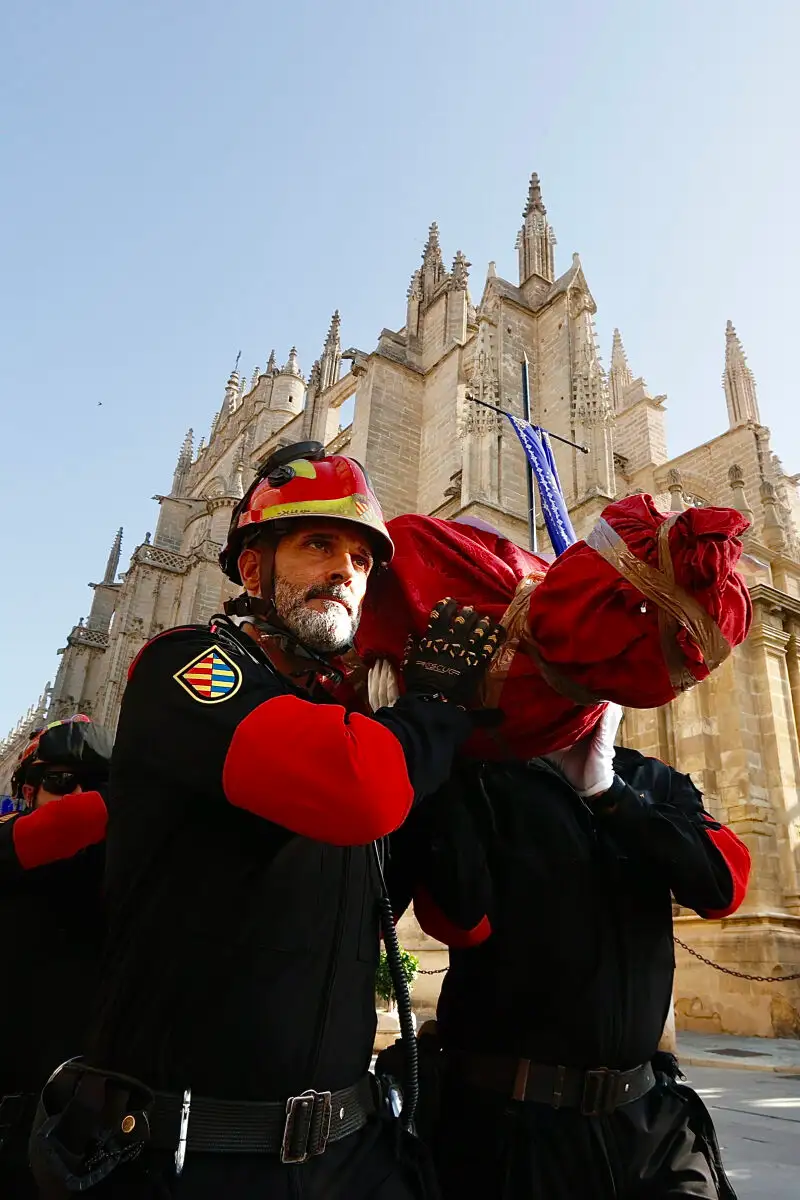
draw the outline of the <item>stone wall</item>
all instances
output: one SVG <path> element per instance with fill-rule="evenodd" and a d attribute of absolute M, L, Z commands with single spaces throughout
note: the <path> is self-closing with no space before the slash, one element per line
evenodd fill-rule
<path fill-rule="evenodd" d="M 422 414 L 424 394 L 424 379 L 408 368 L 376 356 L 371 361 L 369 371 L 357 394 L 352 449 L 352 454 L 366 464 L 387 516 L 415 510 L 419 486 L 420 459 L 423 427 Z"/>

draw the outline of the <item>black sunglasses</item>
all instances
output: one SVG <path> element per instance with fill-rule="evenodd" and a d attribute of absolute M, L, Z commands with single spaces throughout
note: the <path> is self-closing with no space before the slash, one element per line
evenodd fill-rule
<path fill-rule="evenodd" d="M 74 770 L 54 769 L 31 772 L 26 782 L 35 788 L 41 787 L 46 791 L 54 795 L 63 796 L 70 794 L 79 786 L 85 789 L 91 785 L 86 773 Z"/>

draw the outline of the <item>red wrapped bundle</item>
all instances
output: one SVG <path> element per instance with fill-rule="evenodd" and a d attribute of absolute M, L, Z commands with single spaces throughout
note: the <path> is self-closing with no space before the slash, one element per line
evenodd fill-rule
<path fill-rule="evenodd" d="M 486 758 L 529 757 L 570 745 L 595 725 L 605 699 L 633 707 L 658 707 L 709 673 L 746 637 L 751 619 L 750 597 L 743 579 L 734 569 L 742 550 L 737 536 L 747 528 L 747 521 L 733 509 L 693 509 L 667 517 L 658 512 L 651 497 L 639 495 L 609 505 L 587 540 L 570 548 L 551 565 L 491 531 L 413 514 L 393 519 L 388 526 L 397 549 L 392 567 L 369 589 L 356 646 L 366 666 L 383 656 L 399 667 L 408 633 L 422 634 L 434 603 L 446 595 L 474 606 L 505 624 L 509 638 L 493 663 L 484 689 L 483 704 L 502 708 L 506 718 L 499 730 L 474 734 L 467 752 Z"/>
<path fill-rule="evenodd" d="M 517 653 L 518 635 L 524 629 L 532 588 L 545 577 L 549 564 L 498 535 L 486 530 L 424 516 L 408 515 L 393 519 L 388 526 L 396 549 L 392 566 L 369 587 L 355 647 L 366 665 L 385 657 L 399 668 L 409 632 L 423 634 L 434 603 L 448 595 L 464 604 L 470 603 L 511 629 L 509 639 L 494 662 L 484 698 L 488 706 L 501 706 L 506 718 L 498 731 L 477 733 L 469 740 L 468 752 L 484 758 L 528 757 L 571 744 L 592 728 L 602 709 L 557 694 L 541 679 L 538 668 L 527 654 Z"/>
<path fill-rule="evenodd" d="M 738 536 L 748 528 L 748 521 L 737 511 L 725 508 L 694 508 L 667 516 L 659 512 L 650 496 L 637 495 L 609 505 L 586 541 L 576 543 L 557 559 L 531 600 L 529 619 L 530 646 L 546 679 L 559 690 L 588 701 L 599 696 L 630 707 L 658 707 L 709 675 L 746 636 L 753 616 L 746 582 L 735 569 L 742 549 Z"/>

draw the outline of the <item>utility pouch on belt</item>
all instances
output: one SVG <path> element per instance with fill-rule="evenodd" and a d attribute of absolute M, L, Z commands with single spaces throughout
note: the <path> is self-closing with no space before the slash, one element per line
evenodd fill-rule
<path fill-rule="evenodd" d="M 417 1036 L 419 1071 L 419 1096 L 414 1123 L 415 1132 L 422 1141 L 429 1142 L 438 1122 L 441 1106 L 442 1074 L 443 1061 L 435 1021 L 428 1021 L 421 1028 Z M 392 1088 L 399 1086 L 402 1098 L 406 1058 L 401 1039 L 377 1054 L 375 1072 L 383 1092 L 388 1098 L 386 1106 L 388 1115 L 397 1115 L 391 1108 Z"/>
<path fill-rule="evenodd" d="M 51 1076 L 40 1097 L 29 1144 L 31 1170 L 44 1200 L 60 1200 L 71 1193 L 86 1191 L 104 1180 L 116 1167 L 137 1157 L 149 1139 L 149 1118 L 155 1098 L 151 1090 L 134 1078 L 90 1067 L 77 1058 L 64 1064 Z"/>
<path fill-rule="evenodd" d="M 678 1058 L 667 1052 L 659 1051 L 653 1057 L 652 1066 L 660 1083 L 681 1097 L 690 1114 L 689 1125 L 701 1142 L 710 1165 L 720 1200 L 737 1200 L 737 1195 L 725 1170 L 713 1120 L 704 1102 L 694 1089 L 684 1083 L 685 1077 L 680 1069 Z"/>

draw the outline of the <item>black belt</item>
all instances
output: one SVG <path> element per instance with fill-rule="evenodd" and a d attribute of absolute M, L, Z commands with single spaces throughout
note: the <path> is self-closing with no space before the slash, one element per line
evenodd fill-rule
<path fill-rule="evenodd" d="M 529 1060 L 482 1054 L 448 1054 L 448 1063 L 460 1079 L 474 1087 L 501 1093 L 512 1100 L 547 1104 L 554 1108 L 578 1108 L 583 1115 L 593 1117 L 606 1115 L 646 1094 L 655 1085 L 655 1075 L 650 1062 L 626 1071 L 600 1068 L 586 1070 L 556 1065 L 534 1063 Z"/>
<path fill-rule="evenodd" d="M 191 1096 L 187 1125 L 184 1121 L 185 1152 L 279 1154 L 283 1163 L 301 1163 L 324 1152 L 328 1143 L 340 1140 L 361 1129 L 377 1110 L 372 1080 L 367 1076 L 357 1084 L 333 1093 L 309 1090 L 284 1102 L 251 1102 Z M 152 1148 L 176 1150 L 181 1140 L 183 1099 L 175 1094 L 156 1093 L 155 1104 L 149 1116 L 150 1134 L 146 1144 Z"/>

